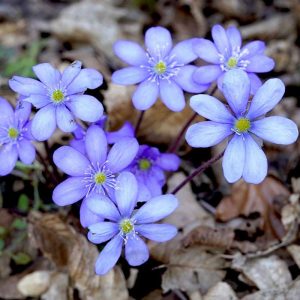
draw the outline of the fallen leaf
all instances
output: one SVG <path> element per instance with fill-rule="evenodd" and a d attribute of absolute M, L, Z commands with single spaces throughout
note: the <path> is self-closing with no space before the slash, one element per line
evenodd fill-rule
<path fill-rule="evenodd" d="M 63 273 L 55 272 L 57 273 L 52 274 L 51 279 L 50 286 L 47 291 L 47 292 L 42 295 L 41 298 L 43 300 L 57 300 L 55 299 L 64 300 L 72 300 L 68 295 L 69 283 L 69 279 L 67 274 Z"/>
<path fill-rule="evenodd" d="M 225 282 L 218 282 L 216 285 L 209 289 L 209 290 L 205 296 L 204 296 L 203 300 L 216 300 L 220 299 L 225 300 L 236 300 L 238 299 L 235 293 L 229 284 Z"/>

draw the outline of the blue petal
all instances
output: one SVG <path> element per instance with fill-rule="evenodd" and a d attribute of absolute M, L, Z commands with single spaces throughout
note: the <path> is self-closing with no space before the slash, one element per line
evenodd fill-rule
<path fill-rule="evenodd" d="M 1 147 L 0 148 L 0 176 L 4 176 L 9 174 L 14 168 L 17 161 L 18 156 L 18 152 L 16 146 L 9 145 L 5 145 Z"/>
<path fill-rule="evenodd" d="M 162 186 L 158 179 L 156 177 L 149 175 L 145 180 L 144 182 L 147 187 L 151 193 L 152 198 L 153 197 L 158 196 L 162 194 Z"/>
<path fill-rule="evenodd" d="M 56 112 L 56 118 L 58 127 L 64 132 L 71 132 L 75 130 L 77 126 L 76 122 L 73 115 L 72 114 L 66 107 L 65 105 L 61 105 L 57 107 Z"/>
<path fill-rule="evenodd" d="M 185 100 L 183 92 L 181 88 L 174 82 L 173 81 L 161 80 L 160 83 L 160 94 L 162 102 L 168 107 L 171 111 L 178 112 L 183 110 L 185 106 Z"/>
<path fill-rule="evenodd" d="M 220 25 L 214 25 L 212 29 L 212 36 L 217 49 L 219 53 L 225 54 L 229 51 L 230 47 L 230 46 L 226 32 L 224 28 Z"/>
<path fill-rule="evenodd" d="M 262 83 L 258 76 L 256 74 L 252 73 L 248 73 L 248 77 L 249 77 L 251 86 L 251 90 L 250 92 L 253 96 L 257 91 L 260 87 L 261 87 Z"/>
<path fill-rule="evenodd" d="M 177 155 L 168 153 L 164 153 L 166 154 L 161 154 L 155 163 L 158 166 L 164 170 L 169 171 L 176 171 L 179 167 L 181 161 L 179 157 Z"/>
<path fill-rule="evenodd" d="M 69 146 L 62 146 L 55 151 L 53 157 L 54 162 L 57 166 L 59 168 L 65 173 L 71 176 L 84 176 L 85 171 L 89 168 L 90 163 L 87 158 L 78 151 Z"/>
<path fill-rule="evenodd" d="M 104 163 L 107 157 L 107 141 L 106 136 L 103 130 L 103 129 L 96 125 L 91 125 L 88 129 L 86 133 L 85 143 L 86 147 L 86 152 L 89 159 L 94 165 L 100 164 Z"/>
<path fill-rule="evenodd" d="M 219 65 L 206 65 L 208 66 L 204 66 L 197 68 L 193 75 L 193 80 L 199 84 L 209 84 L 215 81 L 223 72 L 220 67 Z"/>
<path fill-rule="evenodd" d="M 63 72 L 62 76 L 61 81 L 63 87 L 67 87 L 75 78 L 79 74 L 81 70 L 82 64 L 80 61 L 75 61 L 67 67 Z"/>
<path fill-rule="evenodd" d="M 25 98 L 24 99 L 24 103 L 25 101 L 29 103 L 30 103 L 38 109 L 39 109 L 47 105 L 52 103 L 49 96 L 47 95 L 41 95 L 33 94 Z"/>
<path fill-rule="evenodd" d="M 112 269 L 117 262 L 121 254 L 123 243 L 123 238 L 119 235 L 117 235 L 107 244 L 101 252 L 97 259 L 95 266 L 95 270 L 96 274 L 100 275 L 104 275 Z"/>
<path fill-rule="evenodd" d="M 154 81 L 146 80 L 140 84 L 137 88 L 132 97 L 133 104 L 137 110 L 146 110 L 148 109 L 154 104 L 158 97 L 159 92 L 159 88 L 157 83 Z"/>
<path fill-rule="evenodd" d="M 248 59 L 249 63 L 246 68 L 246 71 L 249 72 L 262 73 L 271 71 L 274 68 L 275 64 L 274 60 L 264 55 L 256 55 L 249 58 Z"/>
<path fill-rule="evenodd" d="M 247 118 L 254 119 L 261 116 L 265 114 L 274 108 L 283 97 L 285 91 L 285 87 L 283 83 L 280 79 L 269 79 L 259 88 L 257 92 L 254 96 L 251 102 L 249 110 L 247 114 Z"/>
<path fill-rule="evenodd" d="M 113 47 L 115 55 L 121 59 L 123 61 L 129 64 L 130 65 L 138 66 L 143 65 L 147 65 L 148 63 L 148 59 L 145 51 L 141 46 L 136 43 L 131 41 L 120 40 L 115 43 Z"/>
<path fill-rule="evenodd" d="M 95 97 L 87 95 L 75 95 L 71 97 L 71 99 L 67 103 L 68 108 L 70 109 L 75 116 L 81 120 L 88 122 L 95 122 L 99 120 L 103 114 L 103 106 Z"/>
<path fill-rule="evenodd" d="M 242 136 L 235 134 L 229 143 L 225 151 L 223 160 L 222 164 L 224 175 L 227 181 L 231 183 L 232 183 L 238 180 L 242 177 L 243 172 L 245 163 L 245 145 L 244 141 L 243 136 Z"/>
<path fill-rule="evenodd" d="M 118 176 L 117 183 L 117 188 L 115 192 L 115 198 L 118 208 L 120 212 L 123 217 L 130 217 L 133 210 L 135 206 L 137 201 L 138 187 L 137 181 L 135 177 L 132 173 L 128 172 L 123 172 Z"/>
<path fill-rule="evenodd" d="M 174 61 L 178 64 L 184 65 L 189 63 L 197 59 L 197 56 L 193 49 L 195 44 L 197 43 L 199 39 L 197 38 L 191 38 L 193 39 L 188 39 L 178 43 L 172 50 L 170 53 L 170 57 L 174 58 Z"/>
<path fill-rule="evenodd" d="M 7 120 L 13 120 L 14 118 L 14 111 L 12 107 L 9 102 L 5 99 L 1 97 L 0 98 L 0 106 L 1 116 L 0 123 L 4 123 L 3 122 L 5 118 L 5 123 L 6 121 Z"/>
<path fill-rule="evenodd" d="M 250 94 L 250 81 L 246 73 L 241 70 L 237 69 L 235 70 L 231 70 L 226 73 L 224 77 L 222 91 L 231 108 L 238 118 L 245 113 Z"/>
<path fill-rule="evenodd" d="M 231 49 L 240 49 L 242 42 L 242 40 L 240 32 L 235 26 L 229 26 L 226 31 L 227 35 L 228 38 L 231 46 Z"/>
<path fill-rule="evenodd" d="M 209 63 L 218 64 L 220 64 L 220 58 L 218 50 L 217 50 L 215 44 L 210 41 L 206 39 L 200 38 L 194 45 L 194 51 L 198 56 L 200 58 Z"/>
<path fill-rule="evenodd" d="M 219 143 L 227 137 L 233 133 L 231 129 L 233 127 L 229 124 L 223 124 L 210 121 L 203 122 L 197 123 L 189 127 L 186 133 L 186 140 L 188 144 L 192 147 L 197 147 L 195 148 L 204 147 L 210 147 L 215 145 Z"/>
<path fill-rule="evenodd" d="M 207 95 L 197 95 L 190 98 L 190 105 L 192 109 L 200 115 L 204 117 L 209 120 L 221 123 L 229 123 L 233 124 L 233 123 L 235 119 L 233 116 L 225 106 L 224 104 L 214 97 Z"/>
<path fill-rule="evenodd" d="M 241 49 L 241 53 L 243 53 L 243 59 L 245 59 L 258 54 L 263 54 L 265 50 L 266 47 L 264 42 L 260 41 L 253 41 L 247 44 Z"/>
<path fill-rule="evenodd" d="M 47 90 L 45 86 L 40 82 L 34 79 L 18 76 L 13 76 L 9 81 L 9 85 L 12 90 L 21 95 L 28 96 L 34 94 L 46 95 L 47 94 Z"/>
<path fill-rule="evenodd" d="M 119 172 L 127 167 L 132 162 L 136 155 L 138 151 L 139 146 L 137 140 L 133 138 L 124 138 L 118 142 L 114 144 L 109 153 L 107 159 L 109 167 L 112 172 Z"/>
<path fill-rule="evenodd" d="M 177 233 L 177 229 L 175 226 L 168 224 L 144 224 L 142 225 L 137 225 L 135 226 L 135 230 L 141 235 L 147 238 L 148 239 L 158 242 L 164 242 L 170 240 L 175 237 Z"/>
<path fill-rule="evenodd" d="M 148 77 L 149 77 L 149 72 L 146 68 L 134 67 L 127 67 L 120 70 L 115 71 L 112 75 L 112 82 L 116 84 L 123 85 L 128 85 L 135 84 L 139 83 L 143 81 Z"/>
<path fill-rule="evenodd" d="M 24 164 L 28 164 L 28 165 L 32 164 L 35 159 L 35 157 L 36 153 L 35 148 L 31 142 L 26 139 L 23 138 L 19 143 L 19 155 L 20 159 Z"/>
<path fill-rule="evenodd" d="M 168 194 L 159 196 L 153 198 L 147 202 L 140 208 L 138 210 L 133 217 L 137 224 L 141 224 L 152 223 L 156 222 L 166 217 L 172 213 L 177 207 L 178 205 L 178 201 L 177 199 L 174 195 Z"/>
<path fill-rule="evenodd" d="M 270 142 L 277 144 L 281 144 L 286 145 L 293 143 L 297 140 L 298 136 L 298 129 L 296 124 L 292 121 L 286 118 L 278 116 L 271 116 L 251 123 L 251 132 L 263 139 Z"/>
<path fill-rule="evenodd" d="M 146 262 L 149 258 L 149 251 L 147 246 L 143 240 L 136 235 L 131 237 L 130 237 L 125 244 L 125 256 L 128 263 L 132 266 L 138 266 Z"/>
<path fill-rule="evenodd" d="M 138 191 L 137 202 L 145 202 L 151 199 L 152 197 L 151 193 L 147 187 L 143 182 L 138 181 Z"/>
<path fill-rule="evenodd" d="M 80 221 L 81 225 L 85 228 L 93 224 L 98 223 L 103 221 L 103 218 L 96 214 L 91 211 L 87 206 L 86 201 L 86 197 L 82 202 L 80 208 Z"/>
<path fill-rule="evenodd" d="M 267 159 L 263 151 L 253 139 L 250 135 L 246 135 L 245 140 L 245 164 L 243 172 L 243 177 L 246 182 L 250 183 L 257 184 L 263 181 L 267 174 L 267 170 L 268 166 Z"/>
<path fill-rule="evenodd" d="M 43 141 L 48 139 L 52 135 L 56 128 L 56 117 L 55 108 L 53 105 L 49 104 L 38 111 L 35 115 L 32 121 L 31 131 L 34 138 L 39 141 Z"/>
<path fill-rule="evenodd" d="M 99 244 L 107 241 L 115 236 L 119 231 L 120 230 L 118 224 L 111 222 L 97 222 L 97 223 L 90 225 L 89 228 L 88 238 L 92 243 Z"/>
<path fill-rule="evenodd" d="M 70 177 L 61 183 L 57 186 L 56 187 L 53 192 L 52 198 L 55 203 L 60 206 L 63 206 L 72 204 L 80 200 L 86 196 L 87 191 L 86 184 L 83 177 Z"/>
<path fill-rule="evenodd" d="M 145 34 L 145 43 L 147 50 L 152 56 L 157 57 L 162 57 L 162 58 L 169 54 L 170 51 L 172 47 L 172 39 L 169 31 L 166 29 L 162 27 L 153 27 L 149 29 L 148 29 Z"/>
<path fill-rule="evenodd" d="M 187 65 L 182 67 L 181 67 L 178 73 L 173 79 L 177 84 L 179 86 L 185 91 L 191 93 L 201 93 L 208 89 L 209 85 L 210 84 L 200 84 L 196 83 L 193 79 L 194 73 L 197 69 L 197 66 Z"/>
<path fill-rule="evenodd" d="M 15 115 L 16 119 L 20 121 L 24 124 L 29 118 L 31 113 L 32 107 L 33 106 L 29 103 L 25 101 L 24 102 L 24 97 L 19 97 L 16 107 L 15 111 Z"/>
<path fill-rule="evenodd" d="M 61 79 L 61 73 L 48 63 L 42 63 L 33 67 L 33 70 L 39 80 L 47 86 L 53 89 L 57 88 Z"/>
<path fill-rule="evenodd" d="M 125 137 L 126 138 L 133 138 L 134 136 L 134 129 L 131 123 L 130 123 L 126 121 L 122 127 L 118 130 L 113 132 L 106 132 L 107 140 L 108 144 L 113 144 Z"/>

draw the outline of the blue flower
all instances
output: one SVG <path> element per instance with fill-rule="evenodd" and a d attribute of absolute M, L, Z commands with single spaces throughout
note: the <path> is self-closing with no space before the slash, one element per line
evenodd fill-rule
<path fill-rule="evenodd" d="M 30 126 L 29 117 L 31 112 L 31 108 L 30 104 L 19 104 L 16 110 L 14 111 L 11 105 L 5 99 L 0 97 L 0 109 L 1 113 L 0 122 L 0 177 L 9 174 L 14 168 L 18 158 L 25 164 L 30 164 L 34 161 L 36 152 L 34 147 L 31 142 L 33 139 L 30 133 Z"/>
<path fill-rule="evenodd" d="M 149 251 L 142 237 L 158 242 L 164 242 L 173 238 L 177 233 L 177 229 L 173 225 L 167 224 L 154 224 L 169 215 L 176 209 L 178 202 L 174 195 L 169 194 L 160 196 L 153 198 L 136 211 L 134 210 L 137 200 L 138 188 L 138 184 L 133 174 L 124 171 L 118 178 L 118 188 L 115 192 L 114 203 L 106 197 L 97 195 L 91 196 L 87 206 L 94 212 L 106 220 L 89 226 L 89 230 L 88 237 L 91 242 L 98 244 L 109 241 L 100 253 L 95 265 L 95 270 L 97 274 L 102 275 L 106 274 L 117 262 L 121 254 L 124 243 L 125 245 L 125 258 L 131 266 L 137 266 L 142 264 L 148 260 L 149 256 Z"/>
<path fill-rule="evenodd" d="M 117 178 L 120 172 L 126 168 L 132 161 L 136 155 L 138 150 L 138 142 L 133 138 L 124 138 L 113 145 L 109 152 L 107 141 L 104 131 L 98 126 L 92 124 L 87 131 L 85 141 L 85 155 L 69 146 L 62 146 L 54 152 L 53 160 L 58 167 L 65 173 L 71 176 L 56 187 L 53 192 L 53 201 L 58 205 L 64 206 L 72 204 L 92 194 L 112 195 L 117 183 Z M 81 221 L 84 226 L 90 222 L 84 212 L 84 208 L 82 208 Z M 86 207 L 86 202 L 83 206 Z"/>
<path fill-rule="evenodd" d="M 231 137 L 225 152 L 223 160 L 223 169 L 226 179 L 230 182 L 234 182 L 243 177 L 245 181 L 256 184 L 261 182 L 267 174 L 267 159 L 261 148 L 260 141 L 265 140 L 272 143 L 286 145 L 295 142 L 298 136 L 298 130 L 296 124 L 292 121 L 286 118 L 278 116 L 265 117 L 265 114 L 272 110 L 283 97 L 285 90 L 283 82 L 278 79 L 271 79 L 265 82 L 258 90 L 249 104 L 248 103 L 250 91 L 250 80 L 244 71 L 240 70 L 232 70 L 225 75 L 223 83 L 223 93 L 230 107 L 230 110 L 216 98 L 206 95 L 202 95 L 192 96 L 190 104 L 192 109 L 202 116 L 210 120 L 192 125 L 187 131 L 186 135 L 186 139 L 189 145 L 193 147 L 210 147 L 219 143 L 227 137 Z"/>
<path fill-rule="evenodd" d="M 103 82 L 103 78 L 101 74 L 95 70 L 91 69 L 81 69 L 81 62 L 75 61 L 61 73 L 46 62 L 33 67 L 34 72 L 40 81 L 34 79 L 15 76 L 8 82 L 12 89 L 24 97 L 24 101 L 31 103 L 39 110 L 32 120 L 32 133 L 35 138 L 40 141 L 47 140 L 53 133 L 57 125 L 63 132 L 71 132 L 75 130 L 77 125 L 74 118 L 89 122 L 94 122 L 100 119 L 103 113 L 103 106 L 97 99 L 91 96 L 82 94 L 88 89 L 94 89 L 100 86 Z"/>
<path fill-rule="evenodd" d="M 165 153 L 161 153 L 157 148 L 145 145 L 141 145 L 139 149 L 138 153 L 135 159 L 127 169 L 129 171 L 135 175 L 138 181 L 139 190 L 138 197 L 138 201 L 142 202 L 147 201 L 151 198 L 162 194 L 162 188 L 166 181 L 164 171 L 175 171 L 179 168 L 180 160 L 178 156 L 174 154 Z"/>
<path fill-rule="evenodd" d="M 197 67 L 187 64 L 198 58 L 193 51 L 193 45 L 197 39 L 191 39 L 180 42 L 172 49 L 172 41 L 170 33 L 167 29 L 160 27 L 152 27 L 146 31 L 145 38 L 145 44 L 147 51 L 137 44 L 130 41 L 118 41 L 114 46 L 114 52 L 123 61 L 132 66 L 124 68 L 113 73 L 112 82 L 123 85 L 128 85 L 140 83 L 134 94 L 132 99 L 135 107 L 140 110 L 146 110 L 150 108 L 159 97 L 169 109 L 176 112 L 182 110 L 185 106 L 185 100 L 183 90 L 192 93 L 200 93 L 207 89 L 209 85 L 205 84 L 203 85 L 196 84 L 192 79 L 192 75 Z"/>
<path fill-rule="evenodd" d="M 194 51 L 200 58 L 213 65 L 202 66 L 195 72 L 193 77 L 196 82 L 200 84 L 206 84 L 211 83 L 217 80 L 218 86 L 221 91 L 222 87 L 222 84 L 225 73 L 230 70 L 235 69 L 241 69 L 248 73 L 247 74 L 251 83 L 251 94 L 254 94 L 261 85 L 261 81 L 255 73 L 263 73 L 271 71 L 274 67 L 274 60 L 264 55 L 265 45 L 263 41 L 254 41 L 249 43 L 242 47 L 242 41 L 240 33 L 236 27 L 230 26 L 226 31 L 221 25 L 215 25 L 212 29 L 212 35 L 214 43 L 206 39 L 199 39 L 194 45 Z"/>

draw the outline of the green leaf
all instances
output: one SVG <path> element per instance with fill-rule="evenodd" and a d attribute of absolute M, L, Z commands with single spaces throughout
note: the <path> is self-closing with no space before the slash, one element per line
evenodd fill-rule
<path fill-rule="evenodd" d="M 5 243 L 4 240 L 0 239 L 0 254 L 1 252 L 4 248 L 5 247 Z"/>
<path fill-rule="evenodd" d="M 5 227 L 1 226 L 0 227 L 0 237 L 5 235 L 7 233 L 7 229 Z"/>
<path fill-rule="evenodd" d="M 24 219 L 18 218 L 16 218 L 11 225 L 11 227 L 15 229 L 22 230 L 26 228 L 27 227 L 27 223 Z"/>
<path fill-rule="evenodd" d="M 17 265 L 25 265 L 32 261 L 31 257 L 26 253 L 24 252 L 19 252 L 17 253 L 13 255 L 12 254 L 12 258 Z"/>
<path fill-rule="evenodd" d="M 18 200 L 18 202 L 17 206 L 19 210 L 20 211 L 26 213 L 24 212 L 28 212 L 29 208 L 29 199 L 25 194 L 21 194 Z"/>

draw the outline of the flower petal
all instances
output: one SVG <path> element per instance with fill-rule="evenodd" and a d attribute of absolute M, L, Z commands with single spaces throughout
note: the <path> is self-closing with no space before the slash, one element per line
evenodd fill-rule
<path fill-rule="evenodd" d="M 268 166 L 267 159 L 263 151 L 253 139 L 250 135 L 246 135 L 245 140 L 245 164 L 243 172 L 243 177 L 246 182 L 250 183 L 257 184 L 263 181 L 267 174 L 267 170 Z"/>
<path fill-rule="evenodd" d="M 92 243 L 99 244 L 105 242 L 115 236 L 119 231 L 120 230 L 118 224 L 111 222 L 97 222 L 97 223 L 90 225 L 89 228 L 88 238 Z"/>
<path fill-rule="evenodd" d="M 34 138 L 39 141 L 43 141 L 46 140 L 52 135 L 56 128 L 56 119 L 55 108 L 53 105 L 49 104 L 38 111 L 35 115 L 32 121 L 31 131 Z"/>
<path fill-rule="evenodd" d="M 70 95 L 84 92 L 88 89 L 93 89 L 97 88 L 102 85 L 103 81 L 103 76 L 97 70 L 93 69 L 85 68 L 86 69 L 82 69 L 79 73 L 72 81 L 68 86 L 67 89 L 67 94 Z"/>
<path fill-rule="evenodd" d="M 135 84 L 139 83 L 143 81 L 147 78 L 149 77 L 149 73 L 147 69 L 146 68 L 134 67 L 127 67 L 120 70 L 115 71 L 112 75 L 112 82 L 116 84 L 123 85 L 128 85 Z"/>
<path fill-rule="evenodd" d="M 231 46 L 231 49 L 240 49 L 242 42 L 242 40 L 240 32 L 235 26 L 229 26 L 226 31 L 227 35 L 228 38 Z"/>
<path fill-rule="evenodd" d="M 197 56 L 193 49 L 195 44 L 198 43 L 199 38 L 191 38 L 193 39 L 188 39 L 178 43 L 171 51 L 169 55 L 169 56 L 174 58 L 174 62 L 175 61 L 179 64 L 184 65 L 189 63 L 197 59 Z"/>
<path fill-rule="evenodd" d="M 71 99 L 67 104 L 68 107 L 75 116 L 81 120 L 89 122 L 95 122 L 99 120 L 103 114 L 103 106 L 95 97 L 87 95 L 75 95 L 71 97 Z"/>
<path fill-rule="evenodd" d="M 158 197 L 153 198 L 147 202 L 140 208 L 138 210 L 134 215 L 133 218 L 136 222 L 137 224 L 152 223 L 153 223 L 162 219 L 169 215 L 176 209 L 178 205 L 178 201 L 176 197 L 175 196 L 170 194 L 165 194 L 167 195 L 156 196 Z"/>
<path fill-rule="evenodd" d="M 189 127 L 186 133 L 186 140 L 188 144 L 192 147 L 197 147 L 195 148 L 204 147 L 210 147 L 215 145 L 219 143 L 227 137 L 233 133 L 231 129 L 232 126 L 229 124 L 223 124 L 210 121 L 203 121 L 205 122 L 200 122 L 193 125 Z"/>
<path fill-rule="evenodd" d="M 219 53 L 214 43 L 209 40 L 201 38 L 197 40 L 194 45 L 194 51 L 198 56 L 200 58 L 209 63 L 218 64 L 220 63 L 220 58 Z"/>
<path fill-rule="evenodd" d="M 204 117 L 209 120 L 221 123 L 233 123 L 235 119 L 233 116 L 221 101 L 220 101 L 214 97 L 207 95 L 196 95 L 190 98 L 190 105 L 192 109 L 200 115 Z"/>
<path fill-rule="evenodd" d="M 125 256 L 128 263 L 132 266 L 138 266 L 146 262 L 149 258 L 149 251 L 147 246 L 143 240 L 139 237 L 136 235 L 131 237 L 130 237 L 125 244 Z"/>
<path fill-rule="evenodd" d="M 9 85 L 12 90 L 21 95 L 28 96 L 34 94 L 38 94 L 43 95 L 47 94 L 47 90 L 43 83 L 31 78 L 29 78 L 18 76 L 13 76 L 9 81 Z"/>
<path fill-rule="evenodd" d="M 130 65 L 138 66 L 148 64 L 148 59 L 145 50 L 138 44 L 134 42 L 130 41 L 123 40 L 119 40 L 114 44 L 113 48 L 115 55 L 121 59 L 123 61 L 129 64 Z"/>
<path fill-rule="evenodd" d="M 87 191 L 86 184 L 83 177 L 70 177 L 58 185 L 56 187 L 53 192 L 52 198 L 55 203 L 60 206 L 70 205 L 80 200 L 86 196 Z"/>
<path fill-rule="evenodd" d="M 151 196 L 154 197 L 158 196 L 162 194 L 162 187 L 158 179 L 153 176 L 148 176 L 144 182 L 147 187 L 151 193 Z"/>
<path fill-rule="evenodd" d="M 86 203 L 88 208 L 94 213 L 99 215 L 99 216 L 109 220 L 117 222 L 120 221 L 121 217 L 119 212 L 114 203 L 107 197 L 103 195 L 95 193 L 92 194 L 86 198 Z"/>
<path fill-rule="evenodd" d="M 33 68 L 34 73 L 35 73 L 39 80 L 47 86 L 52 88 L 55 89 L 59 83 L 61 79 L 61 73 L 51 65 L 48 63 L 40 63 L 42 64 L 35 65 Z"/>
<path fill-rule="evenodd" d="M 148 29 L 145 34 L 145 43 L 147 50 L 151 55 L 152 56 L 157 57 L 161 56 L 162 58 L 169 53 L 172 47 L 172 39 L 169 31 L 166 29 L 162 27 L 153 27 L 149 29 Z"/>
<path fill-rule="evenodd" d="M 285 87 L 283 83 L 280 79 L 269 79 L 259 88 L 257 92 L 252 99 L 250 107 L 247 116 L 250 119 L 254 119 L 261 116 L 265 114 L 274 108 L 283 97 L 285 91 Z"/>
<path fill-rule="evenodd" d="M 5 145 L 0 148 L 0 176 L 4 176 L 9 174 L 14 168 L 17 161 L 18 156 L 18 152 L 16 147 L 11 145 Z"/>
<path fill-rule="evenodd" d="M 63 71 L 61 80 L 62 86 L 67 87 L 75 78 L 79 74 L 81 70 L 82 64 L 80 61 L 75 61 L 71 64 Z"/>
<path fill-rule="evenodd" d="M 1 97 L 0 98 L 0 106 L 1 118 L 0 122 L 2 123 L 4 120 L 2 119 L 9 120 L 10 120 L 14 118 L 14 112 L 13 108 L 9 102 L 5 99 Z"/>
<path fill-rule="evenodd" d="M 179 86 L 185 91 L 191 93 L 201 93 L 209 88 L 209 84 L 199 84 L 194 81 L 193 78 L 195 72 L 198 68 L 195 66 L 190 65 L 186 65 L 186 66 L 181 67 L 178 73 L 173 79 L 177 84 Z"/>
<path fill-rule="evenodd" d="M 241 70 L 237 69 L 233 70 L 227 72 L 224 77 L 222 91 L 231 108 L 238 118 L 245 113 L 250 93 L 250 81 L 246 73 Z"/>
<path fill-rule="evenodd" d="M 39 109 L 49 104 L 51 104 L 51 101 L 48 95 L 45 95 L 33 94 L 29 96 L 23 99 L 25 100 L 22 101 L 30 103 L 38 109 Z"/>
<path fill-rule="evenodd" d="M 88 128 L 86 135 L 85 142 L 87 155 L 90 161 L 96 166 L 97 164 L 101 164 L 105 162 L 107 155 L 107 141 L 106 136 L 103 130 L 103 129 L 96 125 L 93 125 Z"/>
<path fill-rule="evenodd" d="M 264 42 L 262 41 L 253 41 L 247 44 L 241 49 L 241 53 L 243 53 L 243 59 L 245 59 L 255 55 L 262 54 L 264 53 L 266 47 Z"/>
<path fill-rule="evenodd" d="M 256 74 L 252 73 L 248 73 L 248 77 L 249 77 L 251 86 L 251 90 L 250 92 L 253 96 L 257 91 L 260 87 L 261 87 L 262 83 L 258 76 Z"/>
<path fill-rule="evenodd" d="M 99 255 L 96 262 L 95 266 L 95 270 L 96 274 L 100 275 L 104 275 L 114 267 L 114 266 L 117 262 L 121 254 L 123 243 L 123 239 L 120 235 L 116 235 L 104 248 Z"/>
<path fill-rule="evenodd" d="M 274 68 L 275 64 L 274 60 L 271 58 L 264 55 L 256 55 L 249 58 L 248 59 L 249 63 L 246 68 L 246 71 L 249 72 L 262 73 L 271 71 Z"/>
<path fill-rule="evenodd" d="M 231 140 L 230 141 L 225 151 L 223 160 L 222 164 L 224 175 L 227 181 L 231 183 L 235 182 L 241 178 L 243 173 L 245 161 L 245 144 L 242 136 L 235 134 Z"/>
<path fill-rule="evenodd" d="M 180 158 L 177 155 L 168 153 L 163 153 L 165 154 L 161 154 L 157 160 L 156 159 L 155 164 L 161 168 L 166 171 L 175 171 L 178 169 L 181 162 Z"/>
<path fill-rule="evenodd" d="M 75 130 L 77 126 L 76 122 L 72 114 L 67 108 L 65 105 L 61 105 L 57 107 L 56 112 L 56 118 L 58 127 L 64 132 L 71 132 Z"/>
<path fill-rule="evenodd" d="M 132 97 L 133 104 L 137 110 L 146 110 L 148 109 L 154 104 L 158 97 L 159 92 L 159 88 L 156 82 L 155 81 L 145 80 L 145 81 L 139 84 Z"/>
<path fill-rule="evenodd" d="M 82 202 L 80 208 L 80 221 L 81 225 L 85 228 L 93 224 L 95 224 L 103 221 L 103 217 L 101 217 L 98 215 L 92 212 L 87 206 L 86 201 L 86 197 Z"/>
<path fill-rule="evenodd" d="M 118 208 L 120 212 L 123 217 L 130 217 L 133 210 L 135 206 L 137 201 L 138 187 L 137 181 L 135 177 L 132 173 L 128 172 L 122 172 L 118 177 L 117 181 L 117 185 L 118 187 L 115 192 L 115 197 Z"/>
<path fill-rule="evenodd" d="M 135 226 L 135 230 L 141 235 L 142 235 L 148 239 L 158 242 L 164 242 L 170 240 L 174 237 L 175 237 L 177 233 L 177 229 L 175 226 L 168 224 L 145 224 L 141 225 L 137 225 Z"/>
<path fill-rule="evenodd" d="M 29 103 L 23 100 L 24 99 L 23 97 L 19 97 L 18 101 L 16 105 L 15 114 L 16 120 L 18 120 L 22 122 L 24 124 L 29 118 L 31 113 L 32 107 L 33 106 Z"/>
<path fill-rule="evenodd" d="M 36 152 L 35 148 L 31 142 L 26 139 L 22 139 L 19 143 L 19 155 L 20 159 L 24 164 L 28 164 L 28 165 L 32 164 L 35 158 Z"/>
<path fill-rule="evenodd" d="M 123 139 L 114 144 L 109 153 L 107 157 L 108 164 L 112 172 L 118 172 L 124 169 L 125 168 L 132 162 L 136 155 L 138 151 L 139 145 L 136 139 L 134 138 L 123 138 Z"/>
<path fill-rule="evenodd" d="M 137 202 L 145 202 L 151 199 L 152 197 L 151 193 L 144 183 L 139 181 L 138 184 L 138 191 Z"/>
<path fill-rule="evenodd" d="M 217 24 L 218 25 L 214 25 L 212 29 L 212 37 L 217 48 L 219 53 L 226 54 L 226 53 L 230 48 L 230 44 L 225 30 L 221 25 Z"/>
<path fill-rule="evenodd" d="M 174 82 L 173 81 L 161 80 L 160 83 L 160 94 L 162 102 L 171 110 L 175 112 L 178 112 L 183 110 L 185 106 L 185 100 L 183 92 L 181 88 Z"/>
<path fill-rule="evenodd" d="M 215 81 L 223 72 L 220 67 L 219 65 L 208 65 L 206 66 L 198 67 L 194 73 L 193 76 L 193 80 L 199 84 L 209 84 Z"/>
<path fill-rule="evenodd" d="M 277 144 L 281 144 L 286 145 L 293 143 L 297 140 L 298 136 L 298 129 L 296 124 L 292 121 L 286 118 L 278 116 L 271 116 L 251 123 L 251 132 L 263 139 L 270 142 Z"/>
<path fill-rule="evenodd" d="M 78 151 L 73 148 L 69 146 L 63 146 L 59 148 L 54 152 L 53 157 L 54 162 L 57 166 L 59 168 L 65 173 L 71 176 L 84 176 L 85 171 L 87 170 L 90 164 L 90 163 L 87 158 Z"/>
<path fill-rule="evenodd" d="M 134 133 L 134 129 L 131 123 L 126 121 L 122 127 L 118 130 L 113 132 L 106 132 L 106 135 L 108 144 L 113 144 L 125 137 L 126 138 L 133 138 L 135 134 Z"/>

